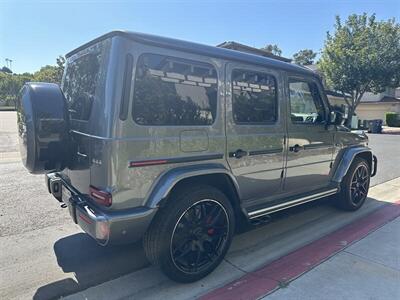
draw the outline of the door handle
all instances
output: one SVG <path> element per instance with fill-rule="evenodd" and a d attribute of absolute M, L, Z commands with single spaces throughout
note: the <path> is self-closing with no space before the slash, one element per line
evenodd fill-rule
<path fill-rule="evenodd" d="M 248 152 L 240 149 L 239 149 L 234 152 L 230 152 L 229 155 L 231 157 L 233 157 L 239 159 L 243 157 L 248 155 Z"/>
<path fill-rule="evenodd" d="M 298 152 L 303 148 L 298 144 L 294 144 L 296 145 L 289 147 L 289 151 L 297 153 Z"/>

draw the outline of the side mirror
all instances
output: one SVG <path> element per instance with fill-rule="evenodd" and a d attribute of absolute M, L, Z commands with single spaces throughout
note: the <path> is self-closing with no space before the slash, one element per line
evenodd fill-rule
<path fill-rule="evenodd" d="M 343 125 L 345 120 L 345 119 L 342 113 L 337 111 L 331 111 L 330 114 L 330 124 L 339 125 Z"/>

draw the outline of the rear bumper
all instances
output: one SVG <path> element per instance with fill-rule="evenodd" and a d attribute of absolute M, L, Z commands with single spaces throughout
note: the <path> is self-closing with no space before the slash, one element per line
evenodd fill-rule
<path fill-rule="evenodd" d="M 50 192 L 52 191 L 52 186 L 57 182 L 62 185 L 62 200 L 66 205 L 73 220 L 77 224 L 88 234 L 96 240 L 100 245 L 128 243 L 140 240 L 146 231 L 152 220 L 155 214 L 157 209 L 145 207 L 139 207 L 128 209 L 113 211 L 107 211 L 92 202 L 88 195 L 82 194 L 78 191 L 63 178 L 56 173 L 51 173 L 46 175 L 48 187 Z M 59 195 L 57 195 L 57 200 L 59 200 Z"/>

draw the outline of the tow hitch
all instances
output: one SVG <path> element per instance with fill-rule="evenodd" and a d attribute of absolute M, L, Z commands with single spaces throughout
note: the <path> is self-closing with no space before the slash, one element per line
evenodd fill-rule
<path fill-rule="evenodd" d="M 49 193 L 51 193 L 58 201 L 62 203 L 62 182 L 61 178 L 56 175 L 56 173 L 48 173 L 50 174 L 46 174 L 46 184 L 48 188 Z"/>

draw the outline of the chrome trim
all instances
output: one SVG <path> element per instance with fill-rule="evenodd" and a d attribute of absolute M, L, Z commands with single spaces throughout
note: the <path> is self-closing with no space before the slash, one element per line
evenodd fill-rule
<path fill-rule="evenodd" d="M 338 192 L 338 188 L 334 188 L 334 189 L 329 190 L 315 194 L 303 197 L 287 202 L 283 203 L 270 207 L 268 207 L 254 211 L 248 213 L 250 219 L 258 217 L 267 214 L 279 211 L 288 208 L 319 199 L 326 196 L 332 195 Z"/>

